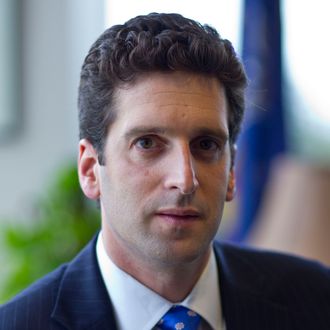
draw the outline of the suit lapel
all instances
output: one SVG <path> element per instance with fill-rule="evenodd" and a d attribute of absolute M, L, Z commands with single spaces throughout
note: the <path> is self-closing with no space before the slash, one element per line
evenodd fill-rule
<path fill-rule="evenodd" d="M 116 326 L 112 306 L 100 273 L 96 258 L 95 244 L 97 242 L 95 237 L 68 266 L 64 274 L 59 288 L 55 307 L 52 314 L 52 318 L 68 329 L 115 330 Z"/>
<path fill-rule="evenodd" d="M 248 330 L 253 329 L 282 330 L 289 330 L 290 328 L 288 312 L 287 307 L 272 301 L 265 292 L 266 284 L 269 288 L 273 283 L 268 283 L 266 278 L 255 265 L 244 258 L 241 253 L 237 253 L 237 248 L 215 244 L 215 250 L 217 258 L 219 271 L 222 308 L 227 330 Z"/>
<path fill-rule="evenodd" d="M 268 283 L 266 278 L 255 265 L 248 261 L 241 253 L 237 253 L 237 248 L 215 244 L 215 250 L 219 271 L 221 294 L 221 302 L 227 330 L 248 330 L 253 329 L 282 330 L 290 330 L 288 312 L 286 306 L 282 306 L 268 298 L 265 292 L 265 283 L 269 288 L 273 283 Z M 117 330 L 112 306 L 97 263 L 95 250 L 96 238 L 67 266 L 57 293 L 56 303 L 51 317 L 67 329 Z"/>

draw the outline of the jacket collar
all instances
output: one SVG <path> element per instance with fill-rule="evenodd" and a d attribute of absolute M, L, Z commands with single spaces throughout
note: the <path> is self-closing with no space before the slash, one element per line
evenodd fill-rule
<path fill-rule="evenodd" d="M 250 258 L 253 254 L 244 252 L 240 249 L 230 245 L 215 243 L 214 246 L 217 258 L 218 265 L 222 308 L 227 330 L 261 329 L 276 330 L 290 330 L 288 309 L 286 305 L 282 305 L 268 297 L 266 288 L 272 287 L 268 275 L 267 278 L 258 267 L 258 263 L 253 263 L 254 257 Z"/>
<path fill-rule="evenodd" d="M 251 258 L 246 258 L 238 248 L 229 245 L 214 243 L 219 272 L 221 293 L 221 302 L 227 329 L 232 330 L 257 329 L 280 330 L 289 330 L 290 326 L 287 307 L 278 303 L 267 296 L 265 287 L 273 286 Z M 96 236 L 67 267 L 65 271 L 57 294 L 56 303 L 52 314 L 52 318 L 68 329 L 117 330 L 114 312 L 97 263 L 95 247 L 96 241 Z"/>
<path fill-rule="evenodd" d="M 96 241 L 96 236 L 81 252 L 73 261 L 69 263 L 62 279 L 57 295 L 56 303 L 51 317 L 68 329 L 116 330 L 114 313 L 112 306 L 100 273 L 99 268 L 97 263 L 95 247 Z"/>

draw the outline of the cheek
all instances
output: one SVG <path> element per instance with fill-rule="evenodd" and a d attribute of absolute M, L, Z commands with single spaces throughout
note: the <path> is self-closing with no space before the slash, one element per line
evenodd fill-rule
<path fill-rule="evenodd" d="M 119 194 L 123 202 L 121 204 L 125 203 L 127 208 L 134 207 L 143 207 L 147 203 L 149 199 L 154 197 L 156 192 L 161 182 L 160 172 L 154 167 L 149 167 L 138 165 L 132 162 L 123 162 L 120 164 L 118 163 L 114 172 L 111 180 L 114 184 L 115 193 L 119 199 Z"/>
<path fill-rule="evenodd" d="M 202 181 L 207 182 L 208 186 L 213 188 L 212 189 L 216 191 L 220 191 L 224 188 L 223 187 L 227 185 L 229 176 L 229 166 L 228 167 L 226 163 L 216 165 L 212 166 L 208 166 L 207 168 L 204 168 L 199 171 L 201 178 Z"/>
<path fill-rule="evenodd" d="M 128 180 L 132 179 L 133 180 L 143 180 L 147 177 L 148 177 L 153 173 L 152 166 L 149 164 L 141 161 L 137 161 L 134 156 L 134 155 L 133 151 L 132 154 L 129 154 L 124 157 L 123 156 L 123 161 L 116 164 L 115 163 L 116 168 L 116 172 L 122 176 L 124 178 Z"/>

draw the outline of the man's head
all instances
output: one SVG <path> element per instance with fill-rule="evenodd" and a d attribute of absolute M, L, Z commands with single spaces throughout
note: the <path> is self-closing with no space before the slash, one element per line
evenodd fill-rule
<path fill-rule="evenodd" d="M 105 32 L 93 46 L 83 65 L 79 99 L 81 137 L 78 169 L 81 186 L 86 196 L 100 201 L 103 237 L 108 255 L 123 269 L 144 283 L 152 273 L 151 282 L 145 284 L 157 291 L 157 280 L 155 272 L 183 269 L 187 266 L 192 274 L 198 275 L 209 255 L 211 242 L 217 231 L 222 215 L 224 202 L 233 199 L 235 187 L 235 179 L 233 167 L 233 148 L 238 132 L 244 109 L 243 94 L 246 81 L 244 72 L 229 41 L 222 40 L 214 30 L 175 14 L 151 14 L 132 19 L 122 26 L 116 26 Z"/>
<path fill-rule="evenodd" d="M 154 72 L 170 72 L 181 71 L 200 74 L 211 77 L 216 77 L 224 87 L 228 104 L 228 113 L 229 135 L 231 146 L 235 143 L 241 124 L 244 108 L 244 91 L 246 83 L 246 76 L 231 44 L 228 40 L 222 39 L 214 29 L 208 26 L 203 26 L 192 20 L 185 18 L 178 14 L 161 14 L 153 13 L 148 15 L 135 17 L 122 25 L 113 26 L 104 32 L 93 45 L 85 59 L 81 73 L 81 80 L 79 90 L 79 106 L 80 138 L 88 139 L 97 151 L 100 162 L 104 163 L 103 151 L 107 133 L 116 117 L 115 102 L 115 95 L 116 89 L 124 84 L 134 84 L 137 78 L 146 74 Z"/>

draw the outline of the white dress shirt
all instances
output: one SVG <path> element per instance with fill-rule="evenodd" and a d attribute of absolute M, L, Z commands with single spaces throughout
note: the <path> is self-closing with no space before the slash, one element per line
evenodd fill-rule
<path fill-rule="evenodd" d="M 105 250 L 102 238 L 102 232 L 98 237 L 96 248 L 97 259 L 103 279 L 113 305 L 115 315 L 119 330 L 149 330 L 153 329 L 162 317 L 173 305 L 173 304 L 150 289 L 116 266 L 108 256 Z M 200 278 L 189 295 L 180 304 L 196 312 L 201 315 L 203 319 L 199 329 L 202 330 L 224 330 L 225 327 L 221 312 L 220 292 L 217 266 L 213 249 L 209 260 Z"/>

